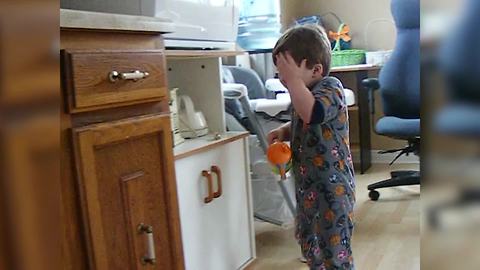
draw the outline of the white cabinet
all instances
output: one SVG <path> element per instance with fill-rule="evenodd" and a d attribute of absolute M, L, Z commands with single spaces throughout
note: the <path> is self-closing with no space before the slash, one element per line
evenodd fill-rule
<path fill-rule="evenodd" d="M 178 95 L 188 95 L 192 100 L 196 109 L 204 113 L 210 133 L 206 136 L 187 140 L 174 148 L 176 178 L 185 265 L 187 270 L 234 270 L 243 269 L 255 259 L 255 235 L 253 225 L 253 217 L 250 176 L 249 175 L 248 132 L 235 133 L 226 131 L 223 94 L 221 84 L 221 61 L 219 56 L 211 53 L 183 57 L 181 53 L 167 57 L 168 82 L 169 88 L 178 88 Z M 219 183 L 221 183 L 221 192 L 206 201 L 205 197 L 209 197 L 208 175 L 211 176 L 211 194 L 219 191 Z M 222 176 L 217 179 L 216 167 Z"/>
<path fill-rule="evenodd" d="M 247 137 L 244 136 L 220 145 L 212 145 L 208 150 L 176 160 L 175 164 L 183 244 L 186 270 L 229 270 L 242 269 L 255 258 L 255 252 L 253 224 L 253 216 L 251 204 L 251 191 L 248 173 L 248 150 Z M 211 191 L 217 192 L 221 183 L 221 195 L 207 203 L 205 199 L 209 196 L 208 177 L 206 177 L 210 172 L 212 179 Z M 211 166 L 216 166 L 221 173 L 219 178 Z"/>

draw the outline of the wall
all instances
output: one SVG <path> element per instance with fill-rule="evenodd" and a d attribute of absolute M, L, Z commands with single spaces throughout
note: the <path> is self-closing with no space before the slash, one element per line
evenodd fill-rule
<path fill-rule="evenodd" d="M 297 17 L 312 15 L 321 15 L 332 11 L 351 27 L 352 44 L 354 47 L 371 50 L 386 49 L 392 49 L 395 42 L 395 28 L 392 23 L 393 19 L 390 12 L 390 0 L 317 0 L 313 1 L 309 0 L 282 0 L 281 6 L 282 12 L 282 25 L 286 26 L 291 24 Z M 338 27 L 339 23 L 333 16 L 327 15 L 325 18 L 325 25 L 327 29 L 336 31 Z M 385 19 L 390 22 L 377 22 L 373 23 L 367 28 L 369 22 L 378 19 Z M 365 34 L 367 30 L 368 42 L 365 41 Z"/>

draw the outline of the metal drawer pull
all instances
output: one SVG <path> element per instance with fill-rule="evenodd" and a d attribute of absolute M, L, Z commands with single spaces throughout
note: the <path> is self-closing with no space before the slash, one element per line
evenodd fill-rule
<path fill-rule="evenodd" d="M 153 227 L 152 226 L 141 223 L 142 224 L 139 224 L 137 229 L 139 233 L 144 234 L 146 235 L 147 239 L 147 251 L 146 255 L 141 258 L 141 263 L 144 265 L 149 264 L 153 265 L 156 263 L 155 248 L 153 231 Z"/>
<path fill-rule="evenodd" d="M 211 171 L 216 174 L 217 178 L 217 190 L 218 191 L 214 192 L 214 198 L 219 198 L 222 194 L 222 176 L 220 168 L 217 166 L 211 166 Z"/>
<path fill-rule="evenodd" d="M 202 176 L 206 177 L 207 183 L 208 192 L 208 196 L 204 198 L 204 202 L 207 204 L 211 202 L 214 198 L 213 187 L 213 182 L 211 174 L 209 171 L 203 170 L 202 172 Z"/>
<path fill-rule="evenodd" d="M 143 79 L 149 76 L 149 73 L 147 72 L 142 72 L 138 70 L 135 70 L 135 71 L 127 73 L 124 73 L 115 71 L 111 71 L 109 74 L 109 78 L 111 82 L 115 82 L 119 80 L 130 80 L 137 81 L 141 79 Z"/>

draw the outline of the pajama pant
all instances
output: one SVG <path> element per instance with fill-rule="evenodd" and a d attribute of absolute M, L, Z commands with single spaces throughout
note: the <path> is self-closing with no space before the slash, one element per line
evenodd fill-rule
<path fill-rule="evenodd" d="M 355 199 L 353 190 L 349 188 L 347 183 L 343 183 L 333 175 L 329 177 L 324 177 L 317 179 L 307 176 L 296 176 L 297 194 L 296 192 L 297 204 L 296 231 L 296 237 L 300 245 L 303 256 L 306 258 L 310 269 L 321 270 L 341 269 L 342 270 L 353 270 L 354 268 L 351 246 L 351 239 L 353 231 L 353 207 Z"/>

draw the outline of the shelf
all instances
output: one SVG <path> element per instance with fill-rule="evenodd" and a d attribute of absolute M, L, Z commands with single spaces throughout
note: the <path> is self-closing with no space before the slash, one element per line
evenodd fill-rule
<path fill-rule="evenodd" d="M 354 65 L 346 66 L 332 67 L 330 71 L 331 73 L 344 72 L 362 71 L 377 70 L 381 69 L 381 66 L 374 65 L 368 64 L 362 64 L 360 65 Z"/>
<path fill-rule="evenodd" d="M 246 53 L 245 51 L 227 50 L 168 50 L 167 48 L 166 52 L 166 56 L 169 58 L 202 58 L 221 57 L 234 56 L 241 55 Z"/>
<path fill-rule="evenodd" d="M 205 136 L 194 139 L 186 139 L 185 142 L 174 147 L 174 156 L 175 160 L 181 159 L 186 157 L 206 151 L 211 149 L 249 136 L 249 132 L 229 132 L 221 134 L 221 138 L 217 140 L 214 139 L 214 135 L 210 134 Z"/>
<path fill-rule="evenodd" d="M 348 107 L 348 111 L 358 111 L 359 109 L 360 108 L 356 105 L 352 106 L 350 106 Z"/>

